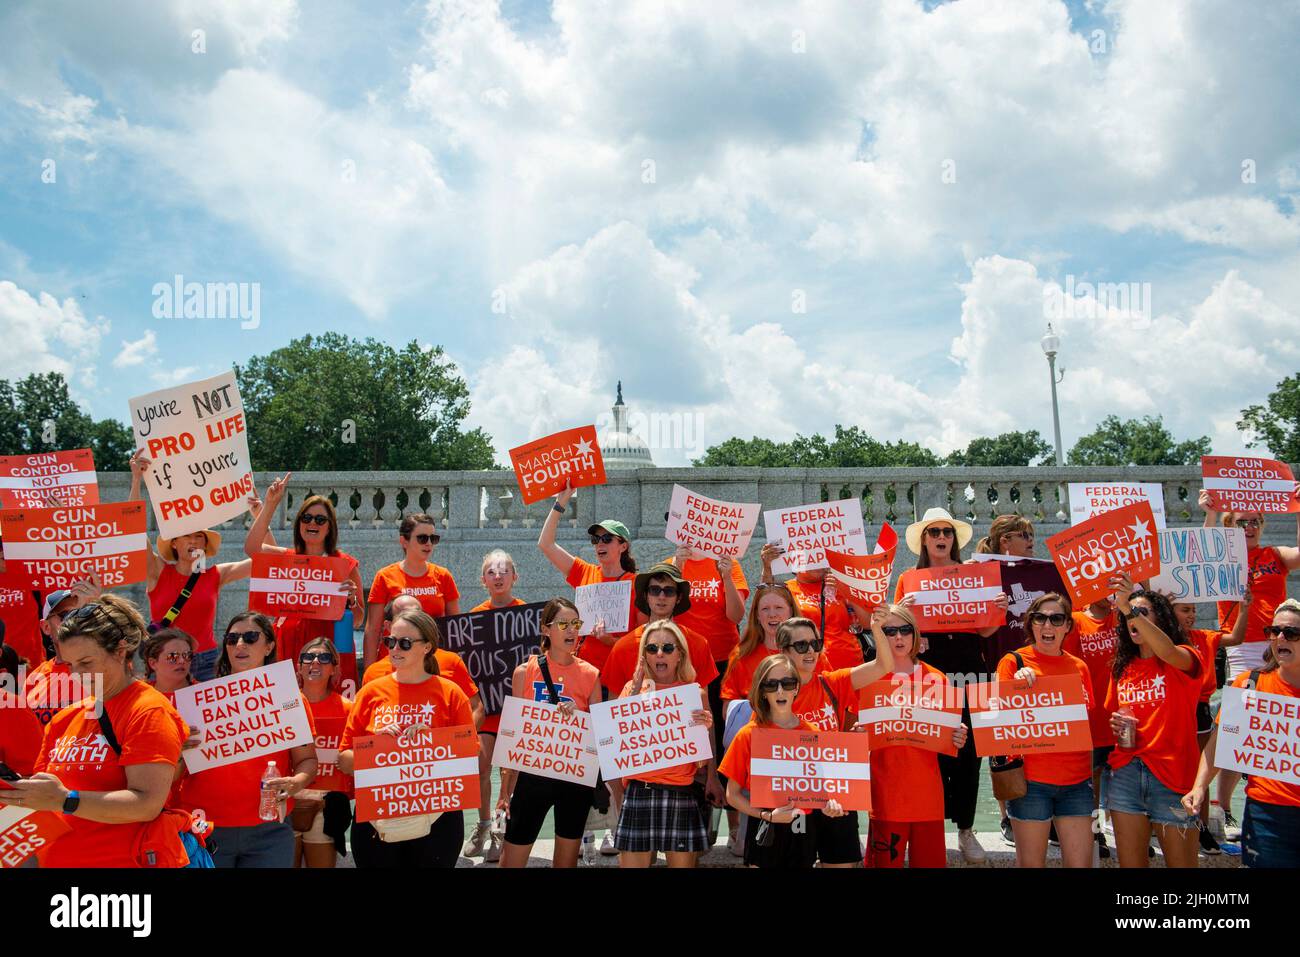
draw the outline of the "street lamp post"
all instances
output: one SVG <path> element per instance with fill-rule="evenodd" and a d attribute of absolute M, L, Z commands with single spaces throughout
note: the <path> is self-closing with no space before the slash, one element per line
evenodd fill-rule
<path fill-rule="evenodd" d="M 1058 467 L 1064 465 L 1057 393 L 1057 385 L 1064 375 L 1064 368 L 1058 377 L 1055 362 L 1060 343 L 1059 339 L 1048 322 L 1047 331 L 1040 343 L 1049 363 L 1056 462 Z M 1066 490 L 1062 485 L 1058 485 L 1057 493 L 1058 499 L 1057 519 L 1062 522 L 1068 517 L 1066 511 Z"/>

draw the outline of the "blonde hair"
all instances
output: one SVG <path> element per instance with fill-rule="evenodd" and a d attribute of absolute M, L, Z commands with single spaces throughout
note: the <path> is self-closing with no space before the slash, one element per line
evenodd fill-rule
<path fill-rule="evenodd" d="M 1004 514 L 996 517 L 991 524 L 988 535 L 980 539 L 975 550 L 977 554 L 1004 554 L 1001 543 L 1002 537 L 1022 531 L 1032 537 L 1034 533 L 1033 524 L 1023 516 L 1018 514 Z"/>
<path fill-rule="evenodd" d="M 787 655 L 780 653 L 765 657 L 756 669 L 749 695 L 749 701 L 757 724 L 771 724 L 771 710 L 761 686 L 763 682 L 774 668 L 782 665 L 789 669 L 795 680 L 799 681 L 797 668 Z"/>
<path fill-rule="evenodd" d="M 517 575 L 517 567 L 511 555 L 504 550 L 499 548 L 489 551 L 483 558 L 480 571 L 480 577 L 486 574 L 490 566 L 503 562 L 509 565 L 511 572 Z"/>
<path fill-rule="evenodd" d="M 393 624 L 400 622 L 406 622 L 416 629 L 428 643 L 428 647 L 424 657 L 424 670 L 431 675 L 439 675 L 440 671 L 436 656 L 436 652 L 441 645 L 441 636 L 435 620 L 422 610 L 403 612 L 394 617 Z"/>
<path fill-rule="evenodd" d="M 895 616 L 901 619 L 912 627 L 912 646 L 908 657 L 915 663 L 919 655 L 921 636 L 920 630 L 913 612 L 908 607 L 898 604 L 888 604 L 886 608 L 886 614 Z"/>
<path fill-rule="evenodd" d="M 680 657 L 677 669 L 676 680 L 683 682 L 693 682 L 696 677 L 696 672 L 690 659 L 690 654 L 684 634 L 679 627 L 668 620 L 662 620 L 649 623 L 643 629 L 639 644 L 640 659 L 644 662 L 646 654 L 646 646 L 652 633 L 659 631 L 667 631 L 673 636 L 677 648 L 680 652 Z"/>

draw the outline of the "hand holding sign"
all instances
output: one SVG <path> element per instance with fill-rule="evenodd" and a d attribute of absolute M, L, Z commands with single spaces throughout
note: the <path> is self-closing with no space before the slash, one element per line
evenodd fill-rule
<path fill-rule="evenodd" d="M 602 455 L 598 444 L 595 425 L 568 430 L 538 439 L 508 451 L 516 474 L 522 502 L 531 505 L 565 489 L 605 484 L 606 478 Z"/>
<path fill-rule="evenodd" d="M 1300 511 L 1300 497 L 1294 477 L 1289 466 L 1281 461 L 1250 457 L 1202 456 L 1203 490 L 1207 492 L 1214 511 L 1223 512 L 1287 513 Z"/>

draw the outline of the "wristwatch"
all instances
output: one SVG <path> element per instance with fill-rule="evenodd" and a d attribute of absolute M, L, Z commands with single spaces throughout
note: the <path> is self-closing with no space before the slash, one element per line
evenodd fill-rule
<path fill-rule="evenodd" d="M 567 509 L 565 506 L 560 505 L 557 503 L 552 506 L 553 510 L 562 515 L 566 513 Z"/>
<path fill-rule="evenodd" d="M 62 808 L 63 813 L 69 815 L 74 815 L 79 806 L 80 800 L 80 795 L 78 790 L 70 790 L 63 803 Z"/>

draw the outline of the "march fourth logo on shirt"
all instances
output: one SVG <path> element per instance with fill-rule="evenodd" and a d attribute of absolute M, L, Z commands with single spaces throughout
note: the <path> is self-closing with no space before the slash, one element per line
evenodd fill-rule
<path fill-rule="evenodd" d="M 436 710 L 434 703 L 427 702 L 420 704 L 384 704 L 376 707 L 372 720 L 373 734 L 394 734 L 399 732 L 405 727 L 415 723 L 426 723 L 432 720 Z"/>
<path fill-rule="evenodd" d="M 81 737 L 65 736 L 56 741 L 48 757 L 47 766 L 80 766 L 93 765 L 100 768 L 107 762 L 110 749 L 106 739 L 102 733 L 91 730 Z"/>
<path fill-rule="evenodd" d="M 1126 681 L 1117 688 L 1120 706 L 1131 705 L 1143 710 L 1149 710 L 1155 707 L 1167 697 L 1166 675 L 1157 675 L 1150 678 Z"/>
<path fill-rule="evenodd" d="M 1086 658 L 1109 657 L 1113 655 L 1117 638 L 1116 630 L 1112 628 L 1097 631 L 1091 634 L 1079 634 L 1079 643 L 1081 655 Z"/>

